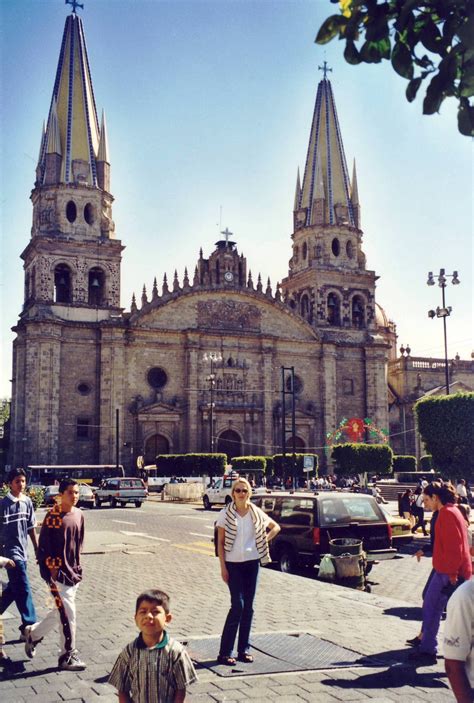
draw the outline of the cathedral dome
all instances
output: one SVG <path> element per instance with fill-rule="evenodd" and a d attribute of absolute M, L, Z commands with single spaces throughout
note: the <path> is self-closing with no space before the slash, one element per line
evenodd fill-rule
<path fill-rule="evenodd" d="M 375 319 L 377 327 L 389 328 L 390 322 L 386 314 L 384 309 L 377 303 L 375 303 Z"/>

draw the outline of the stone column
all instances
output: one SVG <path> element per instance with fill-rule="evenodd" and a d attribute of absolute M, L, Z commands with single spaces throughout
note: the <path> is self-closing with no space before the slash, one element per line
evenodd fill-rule
<path fill-rule="evenodd" d="M 126 410 L 124 393 L 126 378 L 125 347 L 122 330 L 110 328 L 103 331 L 100 358 L 101 373 L 100 384 L 100 437 L 99 441 L 100 463 L 107 464 L 116 462 L 116 409 L 119 409 L 119 463 L 123 463 L 121 458 L 124 433 L 125 415 Z"/>
<path fill-rule="evenodd" d="M 387 385 L 388 347 L 384 344 L 380 344 L 365 348 L 366 402 L 367 415 L 379 429 L 389 428 Z"/>
<path fill-rule="evenodd" d="M 192 452 L 200 451 L 199 414 L 198 406 L 199 398 L 198 387 L 199 389 L 199 340 L 197 336 L 193 334 L 188 334 L 186 342 L 186 376 L 183 390 L 186 399 L 187 415 L 186 419 L 187 435 L 185 446 L 185 451 Z"/>
<path fill-rule="evenodd" d="M 263 347 L 262 369 L 263 368 L 262 378 L 263 384 L 263 414 L 262 421 L 263 427 L 258 434 L 261 439 L 259 443 L 265 445 L 259 448 L 257 454 L 266 455 L 273 454 L 273 409 L 274 397 L 273 393 L 274 389 L 273 382 L 274 360 L 274 349 L 273 345 L 268 344 Z"/>
<path fill-rule="evenodd" d="M 337 353 L 335 344 L 330 343 L 322 344 L 322 351 L 321 364 L 322 368 L 321 391 L 321 404 L 323 408 L 323 423 L 322 434 L 323 444 L 325 444 L 327 433 L 334 431 L 338 425 L 337 408 L 337 390 L 336 357 Z M 328 470 L 332 474 L 332 468 L 329 464 Z"/>

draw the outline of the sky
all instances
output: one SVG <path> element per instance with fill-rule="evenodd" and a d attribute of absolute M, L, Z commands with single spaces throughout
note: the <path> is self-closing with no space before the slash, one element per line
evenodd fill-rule
<path fill-rule="evenodd" d="M 123 243 L 121 303 L 128 311 L 133 291 L 139 299 L 144 283 L 150 293 L 155 275 L 160 285 L 165 271 L 171 280 L 176 267 L 181 281 L 185 265 L 192 275 L 200 250 L 209 257 L 222 229 L 229 228 L 255 279 L 259 272 L 274 283 L 287 275 L 291 250 L 292 214 L 297 168 L 304 168 L 314 102 L 324 60 L 328 61 L 349 172 L 356 158 L 367 267 L 378 274 L 376 299 L 397 326 L 398 346 L 410 344 L 412 356 L 444 357 L 442 320 L 428 318 L 428 310 L 442 304 L 440 288 L 426 286 L 428 271 L 458 271 L 461 285 L 446 288 L 446 303 L 454 308 L 447 324 L 449 357 L 470 358 L 472 349 L 472 234 L 472 141 L 457 132 L 455 104 L 443 103 L 440 115 L 423 117 L 420 98 L 410 105 L 405 98 L 406 81 L 394 73 L 389 64 L 349 66 L 342 57 L 344 43 L 334 41 L 322 48 L 313 42 L 320 25 L 337 8 L 327 0 L 84 0 L 83 19 L 98 112 L 104 108 L 107 117 L 116 235 Z M 29 197 L 34 182 L 42 125 L 49 107 L 67 9 L 62 0 L 0 0 L 0 63 L 1 321 L 1 364 L 0 397 L 10 396 L 12 328 L 16 323 L 23 301 L 23 270 L 20 255 L 30 239 L 32 209 Z"/>

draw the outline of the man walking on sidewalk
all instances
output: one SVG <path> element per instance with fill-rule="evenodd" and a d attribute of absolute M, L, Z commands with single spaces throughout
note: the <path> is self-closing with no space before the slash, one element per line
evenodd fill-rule
<path fill-rule="evenodd" d="M 11 491 L 0 501 L 0 539 L 2 556 L 14 562 L 15 568 L 8 569 L 8 577 L 9 583 L 2 593 L 0 609 L 1 615 L 14 601 L 21 616 L 20 633 L 20 639 L 24 639 L 24 633 L 25 627 L 36 623 L 36 614 L 27 572 L 28 535 L 36 552 L 38 548 L 37 538 L 35 530 L 36 522 L 33 504 L 29 496 L 25 495 L 26 481 L 26 475 L 24 470 L 20 468 L 15 468 L 8 473 L 7 480 Z"/>
<path fill-rule="evenodd" d="M 60 625 L 60 655 L 58 663 L 59 668 L 74 671 L 83 670 L 87 667 L 80 659 L 75 647 L 76 633 L 76 612 L 75 599 L 78 586 L 82 579 L 82 570 L 80 559 L 84 537 L 84 519 L 81 511 L 75 507 L 79 498 L 79 485 L 72 479 L 63 479 L 59 487 L 59 503 L 46 515 L 39 538 L 38 561 L 42 577 L 47 581 L 54 600 L 53 608 L 42 621 L 25 629 L 26 640 L 25 651 L 29 658 L 34 658 L 36 647 L 43 638 L 55 625 L 59 615 Z"/>

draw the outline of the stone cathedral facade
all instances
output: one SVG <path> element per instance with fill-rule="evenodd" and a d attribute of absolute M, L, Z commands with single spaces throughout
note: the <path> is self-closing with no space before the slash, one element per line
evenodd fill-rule
<path fill-rule="evenodd" d="M 294 230 L 289 239 L 290 262 L 287 276 L 274 286 L 264 277 L 252 277 L 248 262 L 227 230 L 206 257 L 201 251 L 194 270 L 147 289 L 124 310 L 120 301 L 122 244 L 113 220 L 113 198 L 110 185 L 111 166 L 105 118 L 97 112 L 81 17 L 73 12 L 66 20 L 49 113 L 42 136 L 32 200 L 33 208 L 31 239 L 21 255 L 24 262 L 24 302 L 15 330 L 12 405 L 11 464 L 108 463 L 115 461 L 116 419 L 118 410 L 120 461 L 131 471 L 139 454 L 150 464 L 157 453 L 218 450 L 231 456 L 280 452 L 282 437 L 281 367 L 295 367 L 295 443 L 299 451 L 315 451 L 323 458 L 325 439 L 345 417 L 370 417 L 378 427 L 388 427 L 387 362 L 394 357 L 395 329 L 375 300 L 376 272 L 367 269 L 362 246 L 361 216 L 355 167 L 349 176 L 332 88 L 325 72 L 318 86 L 303 177 L 298 174 L 294 204 Z M 209 373 L 214 373 L 212 414 Z M 209 351 L 216 356 L 210 368 Z"/>

